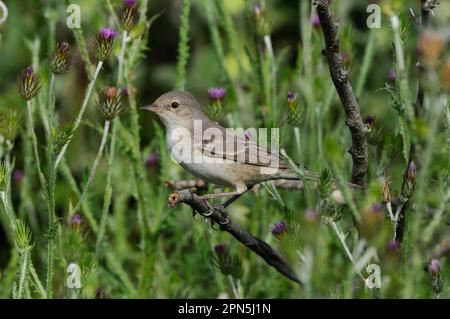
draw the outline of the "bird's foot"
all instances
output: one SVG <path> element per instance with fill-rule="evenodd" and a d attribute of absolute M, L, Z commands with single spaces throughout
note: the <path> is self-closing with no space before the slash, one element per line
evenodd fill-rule
<path fill-rule="evenodd" d="M 201 215 L 205 216 L 203 217 L 208 217 L 212 215 L 214 211 L 214 208 L 208 200 L 207 198 L 203 197 L 202 198 L 203 200 L 208 209 L 208 212 Z"/>

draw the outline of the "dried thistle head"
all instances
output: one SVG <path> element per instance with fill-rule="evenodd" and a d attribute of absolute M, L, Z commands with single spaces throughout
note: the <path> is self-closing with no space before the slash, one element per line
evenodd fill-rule
<path fill-rule="evenodd" d="M 27 68 L 22 71 L 19 81 L 19 91 L 22 97 L 27 101 L 31 100 L 33 98 L 38 94 L 41 87 L 40 76 L 36 73 L 35 73 L 32 67 L 28 66 Z"/>
<path fill-rule="evenodd" d="M 122 96 L 118 89 L 114 87 L 109 87 L 99 93 L 99 98 L 97 102 L 97 108 L 100 113 L 104 119 L 109 121 L 113 119 L 117 116 L 122 112 L 122 107 L 121 98 Z"/>
<path fill-rule="evenodd" d="M 72 64 L 71 61 L 71 49 L 70 45 L 66 42 L 61 42 L 56 45 L 56 47 L 49 59 L 49 63 L 51 71 L 55 74 L 62 74 L 67 72 L 70 68 Z"/>
<path fill-rule="evenodd" d="M 104 27 L 100 28 L 96 38 L 96 42 L 97 46 L 96 51 L 96 56 L 99 61 L 103 61 L 107 60 L 110 56 L 117 36 L 117 32 L 112 28 L 111 28 Z"/>
<path fill-rule="evenodd" d="M 0 112 L 0 133 L 6 140 L 13 141 L 16 139 L 19 134 L 22 127 L 22 118 L 23 120 L 22 114 L 18 111 L 13 109 L 9 109 Z"/>
<path fill-rule="evenodd" d="M 136 0 L 124 0 L 123 3 L 122 8 L 120 12 L 120 24 L 123 29 L 127 31 L 130 31 L 138 24 L 139 20 L 139 15 L 138 4 Z"/>

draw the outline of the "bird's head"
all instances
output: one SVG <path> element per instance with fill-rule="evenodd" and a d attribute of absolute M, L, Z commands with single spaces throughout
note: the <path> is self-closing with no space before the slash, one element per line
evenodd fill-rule
<path fill-rule="evenodd" d="M 141 108 L 153 112 L 157 114 L 167 128 L 169 126 L 173 127 L 177 126 L 190 127 L 194 120 L 204 119 L 204 116 L 200 105 L 191 93 L 177 90 L 166 93 L 160 96 L 154 103 Z"/>

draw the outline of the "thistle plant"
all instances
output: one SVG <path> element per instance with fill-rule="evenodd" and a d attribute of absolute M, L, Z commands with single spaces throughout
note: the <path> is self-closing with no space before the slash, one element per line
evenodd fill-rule
<path fill-rule="evenodd" d="M 240 286 L 240 278 L 242 278 L 243 273 L 240 261 L 237 255 L 236 255 L 231 252 L 229 247 L 223 244 L 219 244 L 214 247 L 214 253 L 213 258 L 215 264 L 220 270 L 223 275 L 227 277 L 235 297 L 236 298 L 242 298 L 242 294 Z M 236 279 L 237 280 L 237 284 L 233 281 Z"/>
<path fill-rule="evenodd" d="M 66 42 L 61 42 L 57 44 L 57 45 L 52 55 L 50 56 L 49 61 L 50 68 L 53 74 L 63 74 L 69 71 L 72 64 L 71 59 L 71 49 L 70 45 Z"/>
<path fill-rule="evenodd" d="M 73 211 L 77 212 L 81 206 L 85 198 L 94 179 L 98 165 L 102 157 L 104 149 L 106 145 L 108 134 L 109 134 L 111 121 L 116 117 L 119 116 L 122 110 L 121 96 L 121 92 L 114 87 L 108 87 L 99 94 L 99 98 L 97 102 L 97 109 L 102 116 L 104 120 L 104 125 L 102 137 L 100 145 L 96 157 L 90 170 L 89 176 L 87 181 L 84 187 L 78 202 L 75 207 Z"/>
<path fill-rule="evenodd" d="M 210 100 L 210 102 L 206 110 L 207 113 L 210 118 L 215 121 L 219 121 L 222 117 L 224 113 L 224 101 L 226 94 L 226 90 L 223 88 L 218 87 L 214 87 L 209 89 L 208 90 L 208 96 Z"/>
<path fill-rule="evenodd" d="M 22 113 L 17 110 L 9 109 L 5 111 L 3 109 L 0 113 L 0 133 L 6 140 L 11 142 L 15 140 L 20 133 L 22 127 L 23 117 Z"/>
<path fill-rule="evenodd" d="M 117 36 L 117 32 L 113 29 L 111 28 L 104 27 L 100 28 L 96 38 L 96 56 L 99 61 L 104 61 L 108 59 L 109 58 L 114 47 L 115 40 Z"/>
<path fill-rule="evenodd" d="M 122 8 L 120 12 L 120 24 L 123 29 L 129 32 L 130 31 L 138 24 L 139 20 L 139 15 L 138 4 L 136 0 L 124 0 L 123 3 Z"/>
<path fill-rule="evenodd" d="M 305 115 L 305 108 L 299 106 L 298 98 L 298 94 L 290 90 L 287 94 L 287 103 L 288 107 L 287 118 L 288 124 L 294 128 L 296 142 L 299 154 L 301 157 L 301 147 L 300 126 L 302 125 Z"/>
<path fill-rule="evenodd" d="M 27 102 L 34 98 L 38 94 L 41 87 L 42 86 L 39 75 L 33 70 L 32 66 L 28 66 L 27 68 L 23 70 L 19 82 L 19 91 L 21 95 Z"/>

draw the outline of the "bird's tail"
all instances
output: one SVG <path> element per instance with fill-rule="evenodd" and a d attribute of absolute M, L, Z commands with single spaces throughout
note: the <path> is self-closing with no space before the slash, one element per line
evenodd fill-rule
<path fill-rule="evenodd" d="M 313 172 L 309 170 L 305 169 L 302 170 L 303 177 L 302 178 L 296 173 L 290 169 L 288 168 L 282 168 L 284 169 L 280 169 L 279 174 L 277 174 L 275 179 L 286 180 L 307 180 L 315 182 L 319 182 L 320 180 L 320 174 L 316 172 Z M 352 183 L 350 183 L 346 182 L 345 184 L 351 187 L 360 188 L 364 189 L 365 187 Z M 337 184 L 334 180 L 332 182 L 335 188 L 337 188 Z"/>

